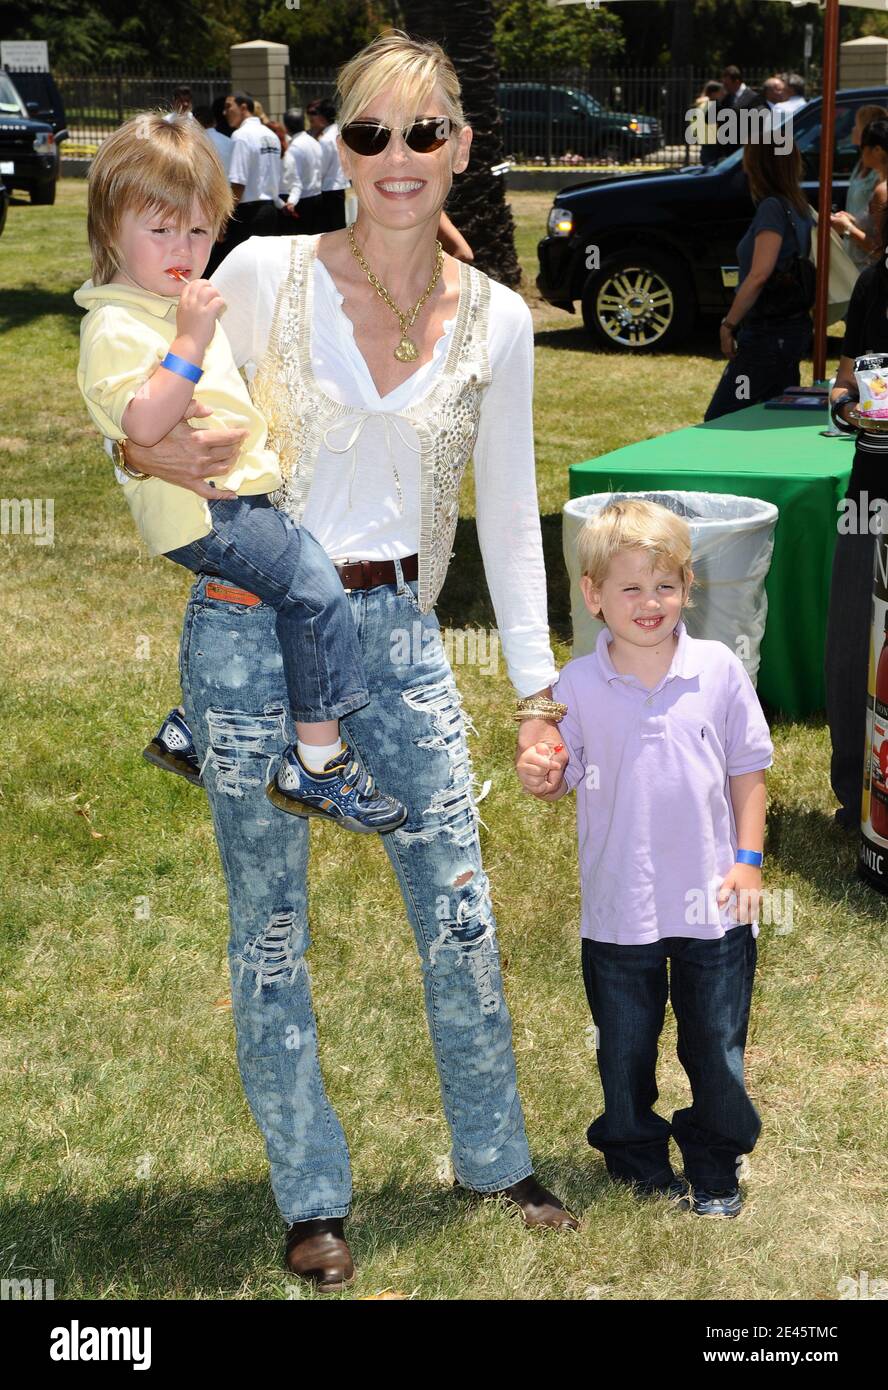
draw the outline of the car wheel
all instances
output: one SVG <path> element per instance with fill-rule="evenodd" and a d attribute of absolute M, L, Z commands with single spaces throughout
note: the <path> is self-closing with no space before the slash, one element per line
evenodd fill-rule
<path fill-rule="evenodd" d="M 32 205 L 54 205 L 56 198 L 56 182 L 54 181 L 48 185 L 42 185 L 31 190 L 30 195 L 30 201 Z"/>
<path fill-rule="evenodd" d="M 601 347 L 636 352 L 671 349 L 690 331 L 695 315 L 694 291 L 687 271 L 679 261 L 642 249 L 611 256 L 587 279 L 582 297 L 582 311 L 585 328 Z"/>

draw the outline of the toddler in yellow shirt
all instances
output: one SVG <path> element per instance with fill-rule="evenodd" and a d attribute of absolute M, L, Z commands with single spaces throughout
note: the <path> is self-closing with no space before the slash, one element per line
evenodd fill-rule
<path fill-rule="evenodd" d="M 252 404 L 219 320 L 226 307 L 218 291 L 203 276 L 213 245 L 233 208 L 231 189 L 216 152 L 198 123 L 147 113 L 130 119 L 103 142 L 91 166 L 88 193 L 88 230 L 94 275 L 74 296 L 87 313 L 82 323 L 78 383 L 91 417 L 106 437 L 151 446 L 164 437 L 183 417 L 193 397 L 213 410 L 201 426 L 246 430 L 240 455 L 232 471 L 210 483 L 237 495 L 209 499 L 150 475 L 129 477 L 123 490 L 138 528 L 152 555 L 162 554 L 196 573 L 211 573 L 245 589 L 273 607 L 297 742 L 286 749 L 265 792 L 278 808 L 301 816 L 320 815 L 355 831 L 387 833 L 405 822 L 406 807 L 377 789 L 352 743 L 340 733 L 339 719 L 369 702 L 356 628 L 339 574 L 316 538 L 275 507 L 268 495 L 282 484 L 277 454 L 267 448 L 266 422 Z M 175 743 L 190 745 L 190 732 L 183 718 L 158 753 L 163 762 L 176 761 Z"/>

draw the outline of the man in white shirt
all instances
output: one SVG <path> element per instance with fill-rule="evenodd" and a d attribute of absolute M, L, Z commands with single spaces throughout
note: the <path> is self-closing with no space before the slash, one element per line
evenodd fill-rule
<path fill-rule="evenodd" d="M 807 104 L 804 94 L 804 81 L 802 77 L 794 73 L 781 75 L 782 89 L 781 98 L 772 108 L 775 113 L 783 121 L 792 116 Z"/>
<path fill-rule="evenodd" d="M 336 142 L 339 132 L 336 122 L 336 109 L 332 101 L 322 99 L 311 102 L 306 109 L 311 133 L 319 142 L 323 156 L 321 186 L 321 211 L 322 225 L 317 229 L 326 231 L 344 228 L 346 224 L 345 207 L 345 190 L 348 185 L 348 180 L 343 173 Z"/>
<path fill-rule="evenodd" d="M 303 113 L 299 108 L 292 108 L 284 114 L 283 122 L 291 138 L 282 162 L 281 193 L 284 205 L 278 227 L 282 234 L 312 235 L 325 229 L 322 220 L 322 176 L 323 154 L 321 144 L 305 130 Z"/>
<path fill-rule="evenodd" d="M 226 238 L 227 250 L 254 235 L 274 235 L 277 231 L 276 200 L 279 194 L 280 168 L 282 153 L 279 138 L 254 115 L 254 100 L 249 93 L 238 91 L 225 97 L 225 117 L 232 130 L 229 178 L 237 206 Z"/>

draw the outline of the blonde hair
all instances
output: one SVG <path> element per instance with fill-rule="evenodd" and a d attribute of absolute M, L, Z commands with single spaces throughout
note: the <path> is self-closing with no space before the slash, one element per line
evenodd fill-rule
<path fill-rule="evenodd" d="M 680 571 L 685 600 L 683 606 L 690 607 L 695 605 L 690 597 L 692 548 L 689 528 L 683 518 L 659 504 L 642 499 L 621 499 L 610 502 L 596 514 L 587 519 L 577 538 L 577 551 L 582 575 L 587 577 L 595 589 L 600 590 L 607 576 L 612 559 L 621 551 L 629 549 L 645 552 L 649 558 L 652 569 Z"/>
<path fill-rule="evenodd" d="M 377 36 L 337 72 L 337 120 L 340 128 L 354 120 L 388 87 L 394 88 L 394 109 L 391 118 L 406 126 L 418 115 L 447 115 L 451 122 L 451 140 L 455 138 L 466 123 L 461 101 L 459 81 L 452 62 L 440 45 L 430 40 L 413 39 L 399 29 Z M 441 88 L 445 108 L 443 112 L 422 110 L 437 84 Z"/>
<path fill-rule="evenodd" d="M 166 119 L 158 112 L 147 112 L 131 118 L 104 140 L 93 160 L 89 174 L 87 230 L 92 260 L 92 278 L 95 285 L 107 284 L 121 267 L 117 243 L 122 215 L 126 211 L 139 213 L 152 209 L 174 218 L 181 227 L 191 220 L 193 201 L 197 199 L 215 240 L 234 208 L 230 184 L 214 147 L 199 122 L 186 116 Z"/>

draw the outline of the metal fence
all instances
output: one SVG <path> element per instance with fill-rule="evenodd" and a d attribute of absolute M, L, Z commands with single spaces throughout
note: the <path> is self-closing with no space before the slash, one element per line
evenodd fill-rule
<path fill-rule="evenodd" d="M 147 72 L 123 68 L 108 72 L 99 71 L 87 74 L 53 74 L 64 107 L 69 137 L 59 146 L 62 159 L 91 159 L 104 137 L 133 115 L 149 110 L 171 110 L 174 90 L 180 86 L 190 87 L 194 106 L 209 105 L 219 96 L 232 90 L 228 70 L 213 70 L 192 74 L 180 70 Z M 15 82 L 15 70 L 9 74 Z"/>
<path fill-rule="evenodd" d="M 610 164 L 680 165 L 697 160 L 697 147 L 686 144 L 687 113 L 706 82 L 717 74 L 694 67 L 670 68 L 615 67 L 565 70 L 511 69 L 501 72 L 499 95 L 505 156 L 519 164 L 547 165 Z M 104 136 L 133 114 L 150 109 L 170 109 L 176 86 L 191 88 L 194 106 L 208 104 L 231 89 L 230 75 L 224 69 L 189 74 L 180 70 L 148 73 L 123 68 L 108 72 L 54 75 L 65 109 L 70 138 L 61 146 L 62 158 L 91 158 Z M 287 73 L 287 104 L 304 105 L 311 100 L 335 95 L 335 68 L 294 68 Z M 749 82 L 756 87 L 768 74 L 753 74 Z"/>
<path fill-rule="evenodd" d="M 687 142 L 688 112 L 706 83 L 717 75 L 699 68 L 632 68 L 590 69 L 567 71 L 509 70 L 501 74 L 499 94 L 505 154 L 517 162 L 544 165 L 605 164 L 633 164 L 677 166 L 698 160 L 698 147 Z M 758 86 L 769 73 L 751 76 L 749 85 Z"/>

